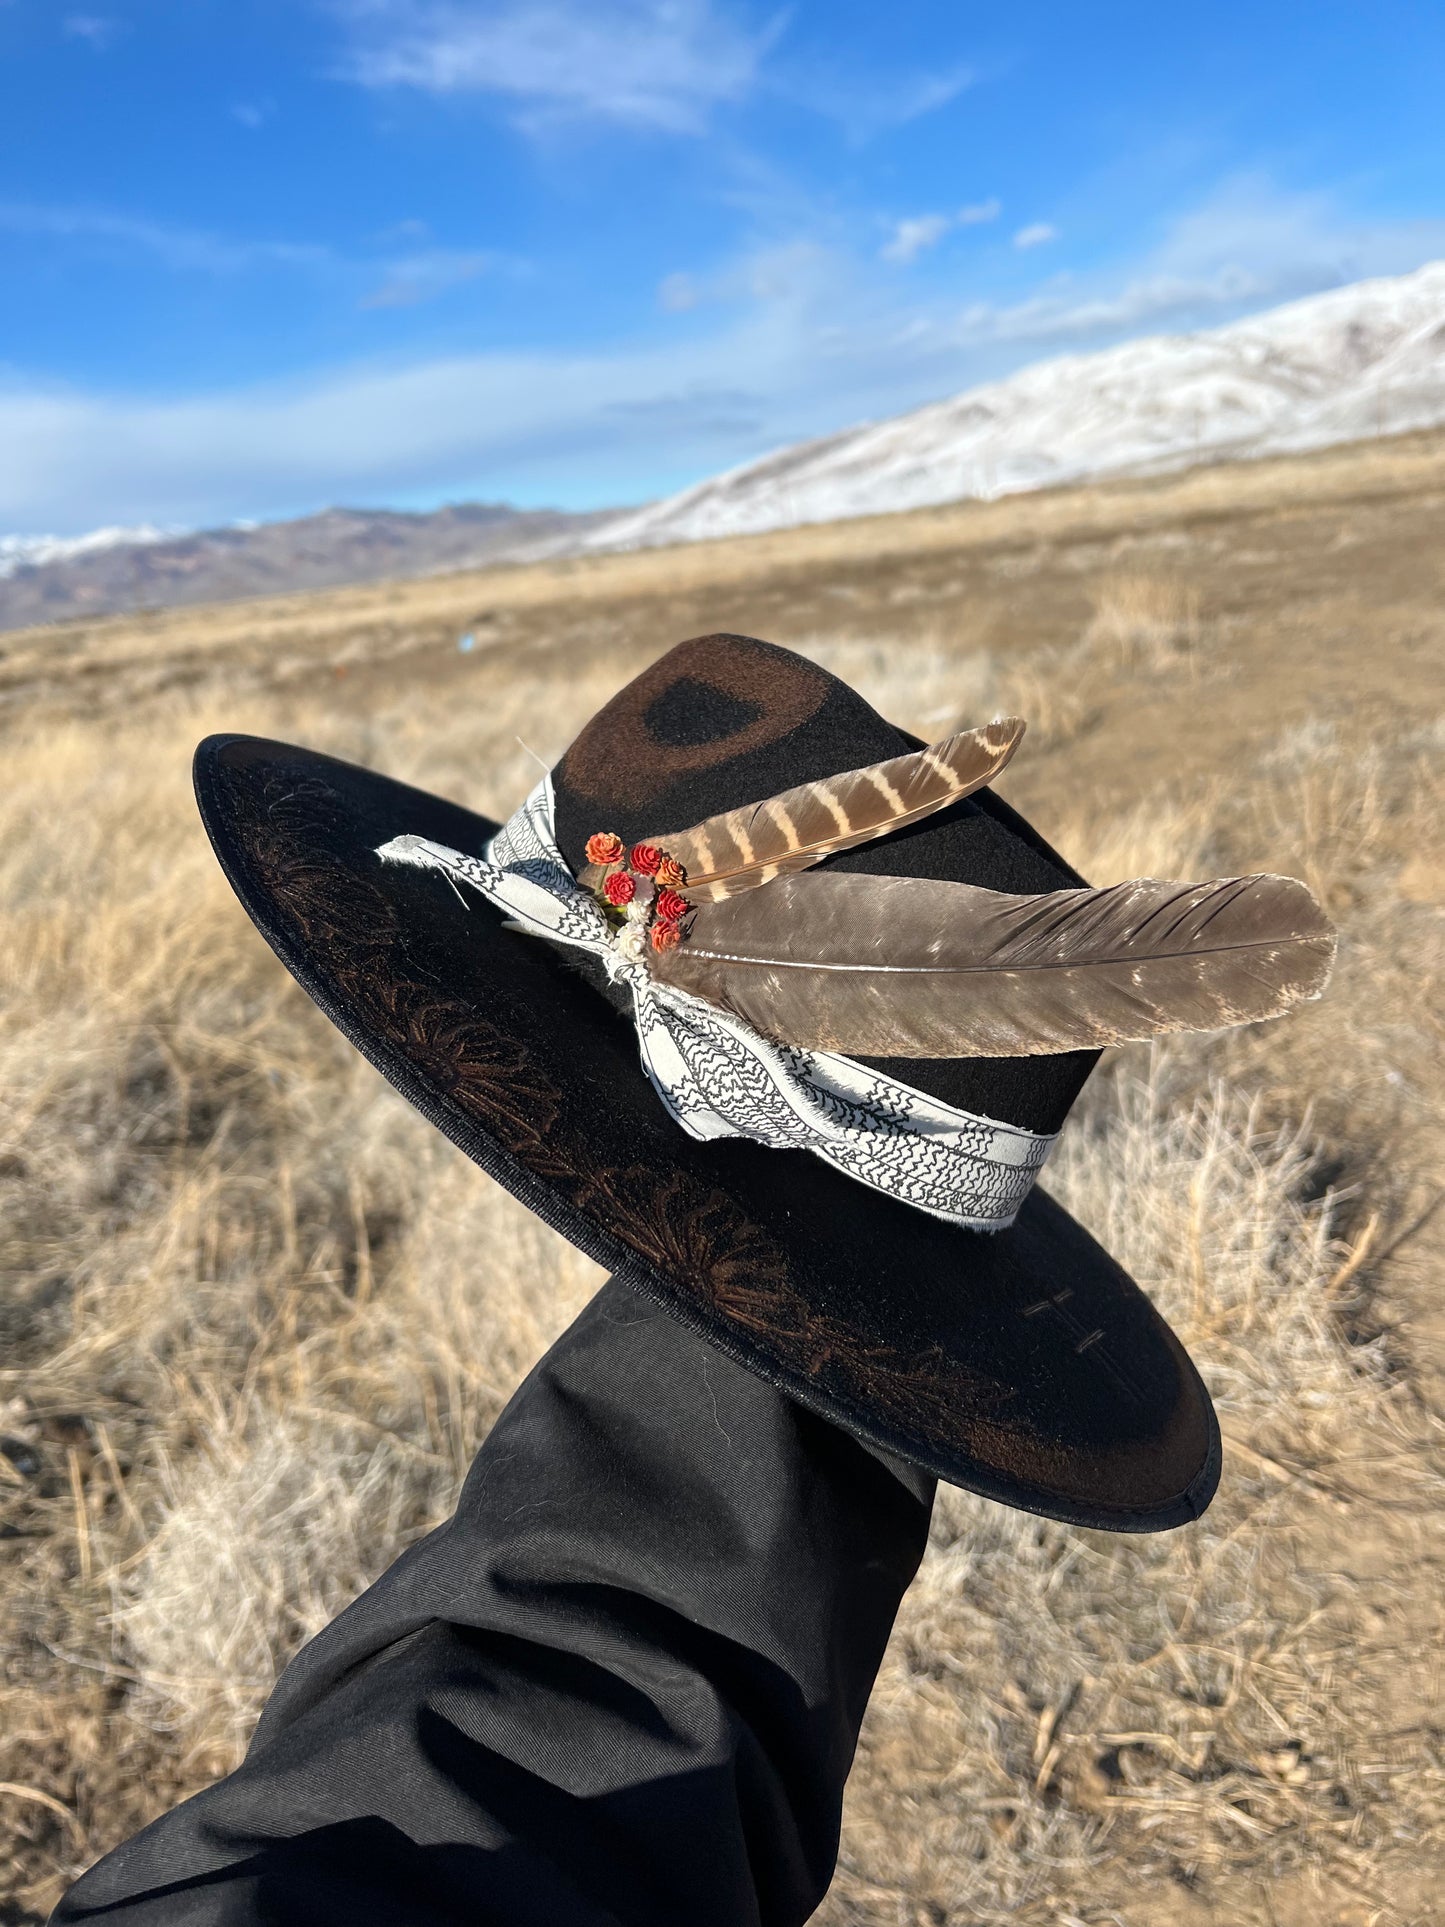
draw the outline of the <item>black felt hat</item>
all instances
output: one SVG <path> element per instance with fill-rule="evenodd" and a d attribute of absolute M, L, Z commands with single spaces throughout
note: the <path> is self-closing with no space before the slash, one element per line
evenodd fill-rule
<path fill-rule="evenodd" d="M 966 1230 L 855 1181 L 812 1154 L 735 1139 L 698 1143 L 680 1131 L 639 1067 L 637 1032 L 600 973 L 420 870 L 381 862 L 378 847 L 411 836 L 480 855 L 499 826 L 455 804 L 321 754 L 269 741 L 223 734 L 199 746 L 194 775 L 201 814 L 227 876 L 266 940 L 324 1011 L 386 1077 L 476 1162 L 584 1251 L 799 1401 L 871 1442 L 950 1481 L 1015 1506 L 1082 1525 L 1139 1532 L 1185 1524 L 1208 1506 L 1220 1473 L 1219 1433 L 1207 1392 L 1178 1339 L 1118 1263 L 1041 1188 L 1033 1188 L 1009 1230 Z M 711 636 L 680 645 L 620 692 L 583 731 L 553 773 L 556 843 L 575 874 L 594 831 L 641 839 L 918 747 L 844 684 L 804 658 L 745 637 Z M 1023 896 L 1082 887 L 1082 880 L 1017 813 L 985 789 L 924 821 L 826 861 L 841 873 L 932 878 Z M 1097 1058 L 1093 1050 L 1024 1057 L 891 1059 L 878 1068 L 947 1105 L 1045 1135 L 1058 1130 Z"/>

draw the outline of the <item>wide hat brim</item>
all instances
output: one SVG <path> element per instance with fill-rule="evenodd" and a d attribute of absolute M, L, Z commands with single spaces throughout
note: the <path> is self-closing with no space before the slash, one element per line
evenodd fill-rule
<path fill-rule="evenodd" d="M 432 873 L 380 862 L 375 847 L 404 833 L 479 853 L 498 826 L 448 801 L 314 751 L 225 734 L 201 743 L 193 770 L 200 812 L 224 871 L 262 935 L 318 1005 L 386 1078 L 475 1162 L 579 1248 L 805 1406 L 941 1478 L 1013 1506 L 1078 1525 L 1138 1532 L 1174 1527 L 1200 1516 L 1218 1485 L 1221 1441 L 1208 1393 L 1178 1339 L 1114 1258 L 1038 1186 L 1010 1230 L 992 1235 L 960 1229 L 860 1185 L 805 1151 L 779 1151 L 743 1140 L 693 1142 L 669 1119 L 640 1067 L 635 1029 L 547 944 L 513 929 L 479 896 L 465 902 Z"/>

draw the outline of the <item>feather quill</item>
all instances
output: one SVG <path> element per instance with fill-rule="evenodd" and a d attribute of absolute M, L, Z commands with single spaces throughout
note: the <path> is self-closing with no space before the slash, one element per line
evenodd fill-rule
<path fill-rule="evenodd" d="M 938 743 L 878 764 L 791 788 L 771 798 L 707 819 L 689 829 L 649 837 L 682 864 L 687 874 L 686 892 L 693 903 L 717 902 L 807 868 L 826 857 L 907 826 L 988 784 L 1010 760 L 1024 733 L 1024 721 L 1012 717 L 954 735 Z M 590 865 L 579 877 L 584 887 L 597 888 L 605 872 Z"/>
<path fill-rule="evenodd" d="M 757 1030 L 798 1047 L 880 1057 L 1026 1056 L 1100 1047 L 1174 1031 L 1215 1029 L 1272 1017 L 1322 992 L 1333 958 L 1336 934 L 1307 887 L 1294 879 L 1265 875 L 1188 884 L 1143 879 L 1104 889 L 1015 896 L 946 881 L 854 875 L 835 871 L 782 878 L 769 890 L 699 907 L 685 943 L 648 960 L 654 977 L 735 1014 Z"/>

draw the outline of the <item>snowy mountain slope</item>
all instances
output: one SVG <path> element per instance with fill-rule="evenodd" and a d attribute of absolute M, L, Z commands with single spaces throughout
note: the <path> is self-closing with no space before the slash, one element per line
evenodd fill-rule
<path fill-rule="evenodd" d="M 22 569 L 43 567 L 118 547 L 139 547 L 166 540 L 167 532 L 149 525 L 133 527 L 114 526 L 97 529 L 77 537 L 35 536 L 0 536 L 0 582 Z"/>
<path fill-rule="evenodd" d="M 574 514 L 465 503 L 424 514 L 336 510 L 294 520 L 188 533 L 151 528 L 103 529 L 78 538 L 0 537 L 0 630 L 125 610 L 320 587 L 758 531 L 1125 474 L 1173 470 L 1193 463 L 1294 451 L 1445 423 L 1445 261 L 1400 278 L 1357 283 L 1214 331 L 1143 339 L 1096 354 L 1061 357 L 900 417 L 789 447 L 640 509 Z"/>
<path fill-rule="evenodd" d="M 1183 467 L 1195 462 L 1295 451 L 1445 422 L 1445 261 L 1403 277 L 1356 283 L 1213 331 L 1140 340 L 1098 353 L 1058 358 L 905 415 L 781 450 L 614 521 L 587 537 L 587 546 L 608 548 L 694 540 L 1009 493 L 1053 484 Z"/>

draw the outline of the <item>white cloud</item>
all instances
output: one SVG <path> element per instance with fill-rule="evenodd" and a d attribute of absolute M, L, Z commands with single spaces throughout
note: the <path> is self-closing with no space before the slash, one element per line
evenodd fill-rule
<path fill-rule="evenodd" d="M 534 500 L 544 474 L 565 470 L 598 476 L 599 461 L 615 476 L 655 461 L 659 437 L 688 449 L 731 450 L 737 430 L 757 435 L 763 402 L 800 374 L 797 355 L 765 328 L 751 333 L 749 353 L 739 332 L 673 353 L 650 347 L 611 355 L 490 354 L 427 362 L 410 368 L 344 370 L 321 380 L 166 401 L 89 395 L 57 389 L 0 390 L 0 526 L 72 530 L 114 519 L 103 503 L 165 503 L 162 519 L 191 525 L 298 504 L 390 497 L 419 486 L 530 486 Z"/>
<path fill-rule="evenodd" d="M 0 384 L 0 529 L 73 532 L 116 521 L 187 525 L 303 510 L 337 500 L 412 500 L 477 491 L 575 503 L 631 499 L 867 417 L 881 417 L 1006 373 L 1039 353 L 1086 349 L 1164 327 L 1202 327 L 1363 274 L 1401 272 L 1445 251 L 1445 222 L 1363 225 L 1322 197 L 1283 196 L 1261 181 L 1238 181 L 1182 213 L 1152 247 L 1095 274 L 1051 277 L 1023 299 L 960 306 L 957 294 L 906 300 L 863 259 L 809 242 L 748 255 L 700 280 L 677 276 L 674 292 L 710 312 L 686 330 L 664 323 L 609 351 L 484 353 L 398 365 L 342 367 L 280 384 L 168 398 L 94 394 L 11 378 Z"/>
<path fill-rule="evenodd" d="M 887 125 L 902 125 L 929 114 L 950 103 L 975 84 L 976 75 L 970 66 L 958 66 L 949 70 L 908 80 L 883 91 L 881 106 Z"/>
<path fill-rule="evenodd" d="M 1328 194 L 1281 193 L 1264 175 L 1242 175 L 1225 180 L 1199 204 L 1176 217 L 1155 247 L 1130 261 L 1085 275 L 1055 275 L 1039 292 L 1014 303 L 973 303 L 953 318 L 954 339 L 966 347 L 992 343 L 1087 348 L 1103 338 L 1120 338 L 1165 326 L 1206 327 L 1235 315 L 1365 277 L 1400 273 L 1445 254 L 1445 220 L 1366 224 L 1350 219 Z"/>
<path fill-rule="evenodd" d="M 81 13 L 66 15 L 61 26 L 65 37 L 82 41 L 98 52 L 106 50 L 124 31 L 124 23 L 112 17 Z"/>
<path fill-rule="evenodd" d="M 499 256 L 487 251 L 468 252 L 436 249 L 405 257 L 389 264 L 384 280 L 362 299 L 360 305 L 368 309 L 403 308 L 421 305 L 477 278 L 499 266 Z"/>
<path fill-rule="evenodd" d="M 0 231 L 116 254 L 141 254 L 175 273 L 230 277 L 278 267 L 330 281 L 343 296 L 352 295 L 363 310 L 418 306 L 492 271 L 524 272 L 526 264 L 515 257 L 484 249 L 463 250 L 415 245 L 430 237 L 425 222 L 404 220 L 374 238 L 374 244 L 408 251 L 368 258 L 364 254 L 348 258 L 322 245 L 269 240 L 235 240 L 210 233 L 96 209 L 0 203 Z"/>
<path fill-rule="evenodd" d="M 909 264 L 921 253 L 936 245 L 954 224 L 949 216 L 933 214 L 904 219 L 897 223 L 891 238 L 880 251 L 880 259 L 900 264 Z"/>
<path fill-rule="evenodd" d="M 257 100 L 244 100 L 233 103 L 230 110 L 231 116 L 237 123 L 251 131 L 257 130 L 273 117 L 276 111 L 275 102 L 268 98 Z"/>
<path fill-rule="evenodd" d="M 907 266 L 921 253 L 933 247 L 952 230 L 984 224 L 996 219 L 1000 211 L 1000 203 L 996 199 L 963 207 L 952 214 L 932 214 L 902 219 L 896 223 L 891 237 L 880 251 L 880 259 Z"/>
<path fill-rule="evenodd" d="M 1026 226 L 1017 231 L 1012 239 L 1014 247 L 1021 250 L 1028 250 L 1051 243 L 1059 238 L 1059 230 L 1051 224 L 1041 222 Z"/>
<path fill-rule="evenodd" d="M 1212 277 L 1149 275 L 1134 279 L 1113 291 L 1092 293 L 1077 288 L 1065 278 L 1056 289 L 1011 304 L 973 303 L 957 316 L 956 337 L 962 343 L 1067 343 L 1087 346 L 1101 335 L 1126 334 L 1184 317 L 1208 323 L 1210 312 L 1268 299 L 1271 291 L 1266 283 L 1240 270 L 1225 270 Z"/>
<path fill-rule="evenodd" d="M 665 277 L 658 287 L 658 301 L 664 311 L 672 313 L 688 312 L 697 306 L 703 297 L 693 277 L 683 272 L 675 272 Z"/>
<path fill-rule="evenodd" d="M 773 77 L 773 88 L 788 100 L 836 121 L 855 143 L 863 143 L 884 132 L 911 123 L 951 103 L 976 82 L 973 68 L 961 64 L 938 71 L 891 76 L 872 71 L 862 80 L 846 75 L 821 73 L 811 64 Z"/>
<path fill-rule="evenodd" d="M 376 235 L 378 241 L 389 245 L 403 243 L 418 243 L 427 241 L 431 236 L 432 230 L 428 222 L 417 217 L 407 217 L 391 224 Z"/>
<path fill-rule="evenodd" d="M 479 93 L 510 100 L 523 124 L 536 128 L 562 121 L 590 121 L 672 133 L 700 133 L 714 108 L 749 93 L 764 54 L 782 28 L 781 17 L 761 31 L 752 31 L 707 0 L 506 0 L 500 5 L 451 0 L 337 0 L 352 39 L 342 74 L 371 88 L 407 87 L 436 94 Z"/>
<path fill-rule="evenodd" d="M 400 500 L 427 492 L 511 494 L 525 500 L 635 500 L 666 482 L 751 456 L 769 443 L 834 426 L 839 407 L 888 411 L 913 399 L 859 308 L 853 264 L 813 246 L 769 250 L 739 262 L 706 291 L 719 307 L 712 327 L 674 340 L 649 336 L 611 351 L 490 352 L 396 365 L 355 365 L 281 383 L 171 398 L 92 393 L 0 378 L 0 530 L 73 533 L 123 518 L 107 504 L 124 504 L 124 520 L 195 526 L 349 500 Z"/>
<path fill-rule="evenodd" d="M 97 209 L 0 202 L 0 232 L 70 242 L 77 242 L 148 254 L 173 270 L 224 275 L 268 265 L 316 269 L 334 262 L 332 251 L 316 245 L 269 241 L 234 241 L 205 232 Z"/>
<path fill-rule="evenodd" d="M 1402 246 L 1438 245 L 1423 238 L 1441 233 L 1441 221 L 1366 226 L 1343 217 L 1333 197 L 1320 192 L 1280 192 L 1265 175 L 1244 172 L 1225 180 L 1202 203 L 1178 217 L 1153 257 L 1160 272 L 1181 275 L 1247 273 L 1269 289 L 1289 293 L 1397 270 Z"/>
<path fill-rule="evenodd" d="M 658 287 L 659 305 L 667 312 L 680 313 L 707 306 L 827 300 L 827 290 L 836 286 L 842 258 L 815 243 L 797 242 L 757 248 L 704 277 L 680 271 L 666 276 Z"/>

